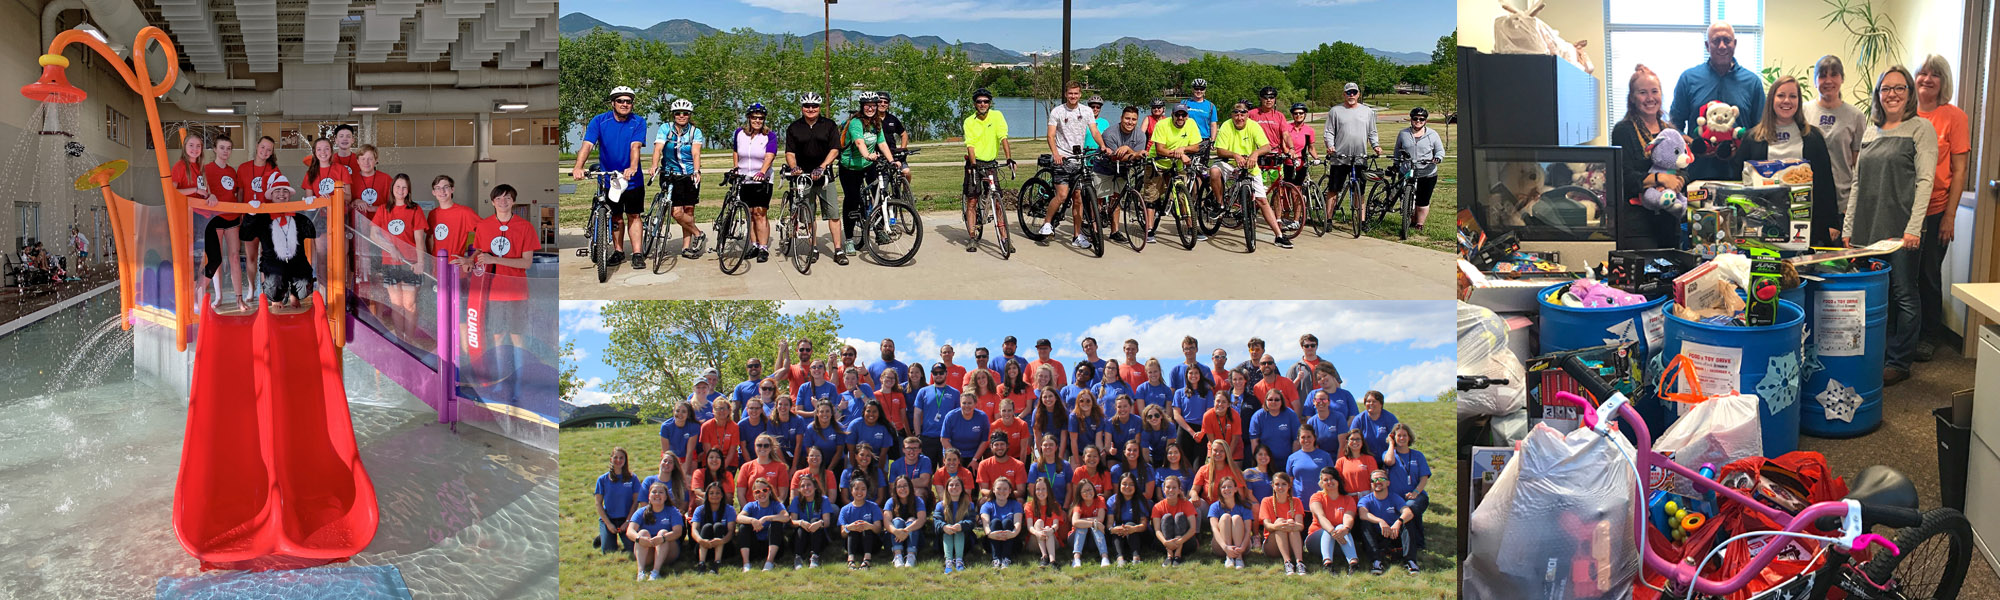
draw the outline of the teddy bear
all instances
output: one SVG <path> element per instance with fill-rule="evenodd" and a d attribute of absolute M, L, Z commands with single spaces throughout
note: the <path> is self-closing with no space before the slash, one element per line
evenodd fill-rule
<path fill-rule="evenodd" d="M 1643 180 L 1642 195 L 1638 200 L 1640 205 L 1655 212 L 1669 212 L 1677 214 L 1685 210 L 1686 200 L 1680 191 L 1685 182 L 1679 171 L 1693 163 L 1693 156 L 1684 138 L 1674 129 L 1663 129 L 1646 147 L 1652 166 Z"/>
<path fill-rule="evenodd" d="M 1498 182 L 1492 187 L 1486 205 L 1488 227 L 1518 227 L 1526 225 L 1525 216 L 1532 211 L 1544 192 L 1548 191 L 1547 174 L 1538 164 L 1530 162 L 1509 162 L 1501 165 L 1498 172 Z"/>
<path fill-rule="evenodd" d="M 1727 150 L 1737 138 L 1743 135 L 1744 129 L 1735 125 L 1741 109 L 1727 103 L 1719 101 L 1711 101 L 1701 105 L 1700 116 L 1696 120 L 1700 138 L 1708 143 L 1708 154 L 1715 155 L 1727 154 Z"/>

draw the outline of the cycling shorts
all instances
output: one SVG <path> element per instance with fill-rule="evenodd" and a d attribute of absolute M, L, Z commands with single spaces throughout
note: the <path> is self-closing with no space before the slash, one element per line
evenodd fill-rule
<path fill-rule="evenodd" d="M 667 192 L 672 206 L 677 207 L 690 207 L 698 204 L 700 188 L 691 177 L 669 175 L 661 178 L 662 190 Z"/>

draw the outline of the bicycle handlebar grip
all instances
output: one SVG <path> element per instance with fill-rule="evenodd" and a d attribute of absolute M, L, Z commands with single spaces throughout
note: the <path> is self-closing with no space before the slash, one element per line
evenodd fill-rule
<path fill-rule="evenodd" d="M 1579 357 L 1572 355 L 1563 358 L 1560 364 L 1561 369 L 1566 373 L 1594 397 L 1597 401 L 1601 402 L 1610 398 L 1614 392 L 1608 385 L 1585 365 Z"/>

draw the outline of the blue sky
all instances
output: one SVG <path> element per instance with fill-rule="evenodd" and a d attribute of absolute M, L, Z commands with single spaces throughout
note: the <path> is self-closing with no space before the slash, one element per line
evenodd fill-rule
<path fill-rule="evenodd" d="M 1199 339 L 1203 363 L 1216 346 L 1227 350 L 1232 365 L 1249 357 L 1244 345 L 1253 334 L 1266 340 L 1268 350 L 1286 370 L 1301 356 L 1298 335 L 1313 332 L 1320 340 L 1319 354 L 1338 366 L 1350 389 L 1383 391 L 1391 402 L 1431 400 L 1454 384 L 1456 359 L 1453 303 L 1443 301 L 787 301 L 784 311 L 798 311 L 830 306 L 841 312 L 842 336 L 859 349 L 864 361 L 879 358 L 879 339 L 896 339 L 898 360 L 932 363 L 941 345 L 953 344 L 960 364 L 970 364 L 974 347 L 985 346 L 999 357 L 1001 339 L 1010 334 L 1020 338 L 1019 353 L 1033 360 L 1035 339 L 1050 338 L 1054 357 L 1068 366 L 1083 355 L 1078 343 L 1087 336 L 1098 339 L 1101 359 L 1122 358 L 1121 343 L 1129 338 L 1140 342 L 1140 358 L 1155 357 L 1168 366 L 1180 363 L 1179 340 L 1186 334 Z M 615 370 L 601 362 L 608 337 L 597 314 L 604 302 L 564 301 L 560 312 L 564 341 L 575 341 L 580 377 L 588 386 L 576 401 L 591 404 L 609 399 L 601 384 L 615 377 Z"/>
<path fill-rule="evenodd" d="M 1456 6 L 1448 0 L 1233 0 L 1224 5 L 1206 0 L 1080 0 L 1073 3 L 1072 46 L 1082 49 L 1127 36 L 1161 40 L 1211 50 L 1258 48 L 1287 52 L 1304 51 L 1324 42 L 1343 41 L 1387 51 L 1429 53 L 1437 39 L 1456 28 Z M 1061 0 L 842 0 L 831 9 L 832 27 L 876 35 L 936 35 L 944 39 L 988 43 L 1012 51 L 1061 50 Z M 564 0 L 561 13 L 581 12 L 611 24 L 645 28 L 659 22 L 682 17 L 722 29 L 749 27 L 765 33 L 813 33 L 823 30 L 821 0 Z M 1230 15 L 1233 26 L 1216 27 L 1210 16 L 1196 11 L 1225 6 L 1212 16 Z"/>

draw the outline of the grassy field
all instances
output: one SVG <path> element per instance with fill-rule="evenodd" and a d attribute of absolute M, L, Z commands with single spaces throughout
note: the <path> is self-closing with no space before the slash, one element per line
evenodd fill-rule
<path fill-rule="evenodd" d="M 1390 410 L 1419 431 L 1418 448 L 1433 458 L 1432 507 L 1425 520 L 1429 545 L 1421 560 L 1424 571 L 1414 576 L 1395 569 L 1380 575 L 1286 577 L 1274 559 L 1251 558 L 1249 568 L 1240 571 L 1222 568 L 1217 557 L 1205 552 L 1191 556 L 1194 564 L 1172 569 L 1152 564 L 1140 566 L 1046 570 L 1033 567 L 1033 550 L 1025 548 L 1014 569 L 995 571 L 981 561 L 984 551 L 970 551 L 969 572 L 943 576 L 938 555 L 926 552 L 916 568 L 889 568 L 886 558 L 868 572 L 849 572 L 836 558 L 814 571 L 732 572 L 727 568 L 721 575 L 693 575 L 686 568 L 687 556 L 664 581 L 634 582 L 631 560 L 602 554 L 590 545 L 596 532 L 592 485 L 603 471 L 612 446 L 623 446 L 641 456 L 659 445 L 656 426 L 562 431 L 559 543 L 561 593 L 564 598 L 717 597 L 799 598 L 818 597 L 859 597 L 857 590 L 867 589 L 871 598 L 1182 598 L 1289 598 L 1328 597 L 1328 589 L 1341 589 L 1341 596 L 1361 598 L 1446 598 L 1455 595 L 1456 570 L 1450 551 L 1456 536 L 1456 476 L 1451 470 L 1453 405 L 1446 403 L 1392 403 Z M 1157 551 L 1145 556 L 1157 562 Z M 789 563 L 784 551 L 779 561 Z"/>

